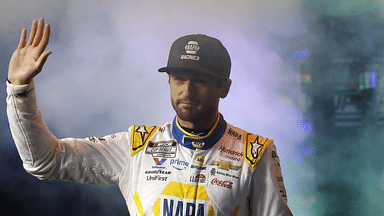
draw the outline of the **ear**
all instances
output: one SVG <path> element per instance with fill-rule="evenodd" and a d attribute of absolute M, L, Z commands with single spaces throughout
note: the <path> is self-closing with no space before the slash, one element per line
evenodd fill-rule
<path fill-rule="evenodd" d="M 229 79 L 228 80 L 227 79 L 223 85 L 222 85 L 221 89 L 220 98 L 225 98 L 227 96 L 230 89 L 230 88 L 232 81 L 233 80 Z"/>

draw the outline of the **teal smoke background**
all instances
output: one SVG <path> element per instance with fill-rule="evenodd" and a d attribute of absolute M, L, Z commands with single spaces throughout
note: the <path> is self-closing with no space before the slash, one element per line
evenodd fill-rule
<path fill-rule="evenodd" d="M 369 124 L 354 131 L 337 131 L 336 136 L 327 130 L 327 121 L 322 118 L 324 111 L 331 111 L 322 103 L 312 106 L 302 102 L 307 96 L 300 83 L 300 64 L 314 58 L 320 66 L 326 64 L 326 59 L 334 57 L 336 48 L 331 47 L 338 37 L 327 37 L 321 21 L 323 17 L 337 17 L 349 25 L 339 27 L 358 36 L 339 46 L 357 53 L 366 53 L 380 56 L 382 49 L 372 45 L 371 41 L 381 42 L 380 26 L 383 22 L 383 3 L 379 1 L 301 1 L 297 0 L 247 1 L 132 1 L 60 1 L 42 0 L 30 2 L 18 0 L 1 0 L 0 5 L 0 66 L 4 82 L 10 57 L 15 48 L 22 28 L 30 28 L 31 20 L 43 17 L 51 24 L 52 34 L 48 49 L 53 51 L 39 77 L 35 80 L 39 105 L 48 126 L 57 137 L 76 137 L 101 136 L 125 130 L 132 124 L 160 125 L 174 118 L 174 113 L 170 104 L 167 77 L 155 71 L 166 64 L 169 47 L 176 38 L 189 33 L 202 33 L 219 38 L 228 49 L 232 59 L 232 75 L 233 83 L 229 96 L 221 102 L 220 110 L 229 123 L 255 133 L 274 139 L 280 156 L 290 207 L 295 215 L 383 215 L 384 206 L 381 201 L 383 190 L 383 160 L 380 154 L 383 149 L 382 130 Z M 9 132 L 5 111 L 5 103 L 1 103 L 0 196 L 8 211 L 24 215 L 128 215 L 124 201 L 116 187 L 83 185 L 65 182 L 40 181 L 24 172 Z M 0 93 L 5 98 L 5 90 Z M 5 82 L 0 85 L 5 89 Z"/>

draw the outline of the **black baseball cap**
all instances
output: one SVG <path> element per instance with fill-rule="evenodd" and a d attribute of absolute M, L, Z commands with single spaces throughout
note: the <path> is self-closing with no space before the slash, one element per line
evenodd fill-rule
<path fill-rule="evenodd" d="M 177 39 L 172 45 L 170 51 L 168 60 L 167 67 L 163 67 L 157 70 L 160 72 L 169 72 L 173 70 L 192 70 L 212 75 L 218 78 L 223 79 L 228 79 L 230 74 L 231 62 L 229 54 L 226 49 L 218 39 L 206 35 L 198 34 L 191 35 L 187 35 Z"/>

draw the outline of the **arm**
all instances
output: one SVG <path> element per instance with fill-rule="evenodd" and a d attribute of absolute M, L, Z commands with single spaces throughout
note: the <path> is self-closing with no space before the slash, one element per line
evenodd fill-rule
<path fill-rule="evenodd" d="M 78 139 L 70 138 L 59 140 L 50 132 L 43 120 L 40 112 L 37 106 L 34 88 L 33 77 L 41 71 L 42 66 L 50 52 L 43 52 L 48 42 L 49 34 L 49 25 L 46 25 L 44 36 L 42 36 L 44 21 L 40 19 L 39 24 L 35 21 L 33 22 L 30 39 L 26 45 L 25 40 L 26 31 L 23 30 L 19 45 L 12 57 L 9 69 L 8 78 L 11 83 L 7 83 L 7 113 L 12 135 L 21 158 L 25 169 L 33 175 L 41 179 L 55 179 L 72 180 L 84 183 L 107 184 L 116 184 L 124 167 L 126 167 L 129 148 L 129 136 L 125 133 L 116 134 L 114 137 L 108 136 L 103 139 Z M 42 44 L 35 41 L 45 41 Z"/>
<path fill-rule="evenodd" d="M 272 142 L 267 148 L 262 157 L 259 163 L 253 176 L 252 183 L 252 190 L 250 198 L 250 205 L 251 215 L 280 215 L 287 216 L 292 214 L 287 204 L 287 198 L 282 175 L 279 159 L 276 152 L 276 146 Z"/>

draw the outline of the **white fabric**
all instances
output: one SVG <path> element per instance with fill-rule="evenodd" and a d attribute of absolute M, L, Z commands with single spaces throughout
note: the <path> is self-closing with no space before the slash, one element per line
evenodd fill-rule
<path fill-rule="evenodd" d="M 118 184 L 126 201 L 130 215 L 242 215 L 292 215 L 287 204 L 286 196 L 279 161 L 273 141 L 269 141 L 264 150 L 260 152 L 258 166 L 254 171 L 245 159 L 247 153 L 244 139 L 246 132 L 227 123 L 226 131 L 218 143 L 208 150 L 192 150 L 177 143 L 172 134 L 172 123 L 166 123 L 163 127 L 133 126 L 126 131 L 98 138 L 94 137 L 82 139 L 73 138 L 57 139 L 47 128 L 37 107 L 33 81 L 32 84 L 19 86 L 7 83 L 7 112 L 12 135 L 26 171 L 41 179 L 57 179 L 96 184 Z M 233 131 L 242 136 L 235 136 Z"/>

